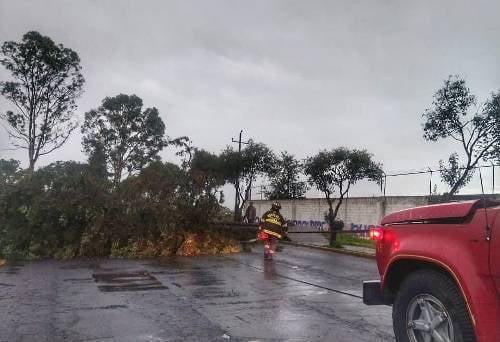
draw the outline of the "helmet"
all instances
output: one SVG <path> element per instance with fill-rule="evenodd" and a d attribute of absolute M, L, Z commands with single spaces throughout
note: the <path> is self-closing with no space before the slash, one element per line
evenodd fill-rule
<path fill-rule="evenodd" d="M 272 205 L 271 209 L 277 211 L 279 211 L 281 208 L 281 204 L 278 202 L 273 202 Z"/>

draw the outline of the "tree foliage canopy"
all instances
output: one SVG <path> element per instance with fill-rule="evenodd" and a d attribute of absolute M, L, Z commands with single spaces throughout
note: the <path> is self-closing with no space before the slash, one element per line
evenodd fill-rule
<path fill-rule="evenodd" d="M 266 172 L 269 179 L 271 188 L 266 194 L 269 199 L 297 199 L 304 198 L 307 188 L 307 183 L 300 180 L 300 176 L 303 170 L 303 165 L 292 155 L 286 152 L 282 152 L 280 156 L 274 159 L 272 164 Z"/>
<path fill-rule="evenodd" d="M 85 113 L 85 121 L 82 127 L 84 151 L 90 156 L 99 149 L 105 157 L 109 172 L 115 184 L 120 181 L 124 172 L 132 173 L 139 170 L 152 161 L 157 159 L 157 154 L 166 144 L 164 137 L 165 126 L 156 108 L 149 108 L 142 110 L 143 102 L 138 96 L 121 94 L 116 96 L 105 98 L 99 108 Z"/>
<path fill-rule="evenodd" d="M 168 140 L 168 145 L 173 146 L 180 148 L 176 153 L 176 155 L 182 158 L 182 167 L 185 169 L 189 167 L 194 154 L 197 149 L 193 146 L 193 142 L 186 136 L 183 136 Z"/>
<path fill-rule="evenodd" d="M 470 180 L 474 169 L 481 160 L 488 160 L 495 156 L 500 144 L 500 106 L 499 99 L 500 93 L 492 94 L 492 98 L 483 106 L 477 107 L 477 100 L 466 85 L 466 81 L 456 76 L 450 76 L 444 83 L 443 87 L 435 93 L 432 108 L 427 110 L 423 115 L 425 120 L 423 126 L 425 140 L 433 141 L 450 138 L 458 142 L 465 155 L 465 162 L 460 164 L 458 153 L 451 154 L 448 167 L 442 160 L 440 163 L 441 177 L 451 188 L 449 194 L 453 195 Z"/>
<path fill-rule="evenodd" d="M 474 174 L 474 169 L 470 170 L 465 178 L 462 177 L 463 173 L 462 168 L 459 162 L 459 157 L 457 153 L 452 153 L 449 158 L 447 163 L 441 160 L 440 159 L 439 165 L 439 169 L 441 177 L 444 183 L 448 185 L 451 189 L 455 187 L 457 192 L 463 187 L 470 181 Z"/>
<path fill-rule="evenodd" d="M 191 176 L 197 186 L 208 194 L 216 192 L 219 188 L 225 184 L 225 172 L 223 160 L 219 155 L 214 154 L 202 149 L 196 149 L 192 157 L 190 170 Z"/>
<path fill-rule="evenodd" d="M 308 177 L 309 183 L 325 194 L 326 199 L 331 199 L 336 192 L 339 198 L 343 198 L 355 183 L 362 179 L 366 179 L 377 182 L 381 181 L 383 175 L 381 165 L 372 160 L 372 155 L 365 150 L 351 150 L 344 147 L 340 147 L 332 150 L 321 151 L 316 155 L 307 159 L 305 163 L 305 172 Z"/>
<path fill-rule="evenodd" d="M 1 47 L 2 57 L 0 62 L 10 73 L 14 80 L 10 81 L 0 82 L 0 93 L 15 105 L 15 111 L 8 111 L 0 115 L 9 125 L 8 134 L 13 140 L 13 145 L 17 148 L 26 149 L 28 153 L 30 170 L 34 169 L 35 164 L 40 157 L 53 151 L 63 145 L 77 125 L 73 115 L 76 105 L 75 100 L 81 95 L 84 79 L 81 73 L 80 59 L 76 52 L 60 44 L 56 45 L 49 37 L 44 36 L 32 30 L 24 35 L 21 42 L 7 41 Z"/>
<path fill-rule="evenodd" d="M 272 151 L 265 144 L 253 142 L 251 139 L 248 144 L 242 149 L 241 154 L 236 151 L 232 147 L 228 147 L 220 154 L 224 164 L 225 179 L 236 187 L 239 185 L 238 193 L 239 195 L 238 201 L 239 213 L 250 196 L 253 184 L 259 175 L 264 175 L 272 167 L 274 158 Z"/>
<path fill-rule="evenodd" d="M 224 213 L 211 186 L 217 187 L 218 182 L 214 185 L 209 181 L 199 181 L 212 176 L 201 176 L 197 171 L 185 170 L 174 164 L 155 161 L 113 187 L 94 172 L 92 165 L 73 162 L 57 162 L 38 169 L 29 177 L 22 177 L 22 171 L 17 168 L 18 162 L 0 160 L 0 174 L 5 176 L 9 183 L 8 189 L 0 187 L 0 258 L 21 258 L 34 259 L 44 257 L 69 258 L 77 256 L 154 256 L 175 254 L 189 236 L 199 235 L 208 222 L 221 220 Z M 204 232 L 205 244 L 215 253 L 226 247 L 230 237 Z M 204 165 L 207 175 L 211 174 L 210 168 Z M 206 160 L 205 156 L 197 158 Z"/>
<path fill-rule="evenodd" d="M 2 222 L 0 229 L 2 237 L 0 241 L 0 252 L 5 257 L 15 257 L 20 256 L 24 258 L 55 256 L 56 251 L 61 252 L 66 247 L 76 248 L 89 216 L 85 209 L 84 203 L 89 203 L 97 200 L 94 196 L 87 193 L 89 189 L 82 180 L 85 165 L 75 162 L 57 162 L 41 168 L 36 171 L 29 177 L 19 177 L 14 186 L 0 196 L 0 218 Z"/>
<path fill-rule="evenodd" d="M 327 217 L 330 227 L 338 226 L 335 223 L 339 208 L 344 198 L 354 184 L 363 179 L 377 182 L 381 182 L 383 176 L 383 172 L 380 164 L 374 161 L 371 154 L 365 150 L 351 150 L 344 147 L 340 147 L 332 150 L 325 150 L 312 157 L 307 158 L 305 165 L 305 172 L 308 177 L 309 184 L 313 185 L 324 194 L 329 206 L 329 210 Z M 336 236 L 333 229 L 331 229 L 330 241 L 331 245 L 335 240 Z M 336 194 L 337 203 L 333 210 L 334 194 Z"/>
<path fill-rule="evenodd" d="M 8 186 L 13 186 L 18 179 L 20 175 L 19 174 L 21 170 L 20 167 L 20 162 L 16 160 L 12 159 L 7 160 L 3 159 L 0 159 L 0 194 L 6 191 Z"/>
<path fill-rule="evenodd" d="M 500 90 L 496 93 L 492 93 L 491 98 L 486 103 L 484 107 L 484 111 L 493 123 L 493 128 L 488 131 L 488 137 L 485 141 L 493 141 L 491 152 L 490 150 L 485 154 L 485 158 L 496 161 L 498 163 L 500 163 Z M 488 145 L 482 145 L 483 149 L 488 147 Z"/>

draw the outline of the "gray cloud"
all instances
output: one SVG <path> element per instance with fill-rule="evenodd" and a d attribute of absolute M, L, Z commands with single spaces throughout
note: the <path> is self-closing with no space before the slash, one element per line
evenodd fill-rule
<path fill-rule="evenodd" d="M 82 120 L 84 111 L 98 106 L 103 97 L 123 93 L 135 93 L 143 98 L 146 106 L 156 106 L 164 119 L 170 136 L 189 135 L 197 145 L 213 151 L 221 150 L 243 128 L 248 136 L 266 143 L 276 150 L 287 150 L 302 158 L 321 149 L 343 145 L 368 149 L 390 170 L 418 169 L 435 165 L 455 148 L 449 143 L 432 144 L 424 142 L 420 126 L 422 113 L 431 103 L 432 95 L 449 74 L 460 74 L 466 77 L 472 90 L 483 99 L 500 87 L 500 67 L 497 62 L 500 51 L 500 24 L 497 19 L 500 8 L 498 1 L 270 1 L 14 1 L 0 0 L 0 41 L 17 40 L 28 30 L 36 30 L 77 51 L 81 57 L 86 79 L 85 93 L 79 101 L 78 115 Z M 86 159 L 81 153 L 80 135 L 75 133 L 64 148 L 40 161 L 40 165 L 59 159 Z M 0 136 L 0 154 L 26 160 L 22 153 L 6 151 L 8 144 L 4 136 Z M 164 151 L 164 159 L 172 159 L 173 151 Z M 411 184 L 412 191 L 420 191 L 423 186 Z M 0 99 L 0 108 L 8 108 L 9 104 Z M 2 68 L 0 79 L 9 77 Z M 404 183 L 394 187 L 406 191 Z M 371 193 L 372 189 L 363 187 L 363 193 Z"/>

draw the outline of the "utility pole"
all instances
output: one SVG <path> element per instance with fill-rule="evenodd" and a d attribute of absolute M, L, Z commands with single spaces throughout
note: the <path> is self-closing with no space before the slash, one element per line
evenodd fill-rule
<path fill-rule="evenodd" d="M 428 169 L 430 174 L 429 185 L 429 196 L 432 196 L 432 178 L 433 172 L 431 168 L 429 166 Z"/>
<path fill-rule="evenodd" d="M 240 211 L 239 213 L 240 200 L 239 196 L 240 188 L 240 174 L 238 173 L 235 184 L 235 188 L 236 192 L 235 197 L 234 222 L 239 222 L 241 218 Z M 233 138 L 232 137 L 232 142 L 234 143 L 238 143 L 238 163 L 242 162 L 241 161 L 241 152 L 242 144 L 249 144 L 249 142 L 243 142 L 242 140 L 242 136 L 243 130 L 240 130 L 239 137 L 238 141 Z"/>

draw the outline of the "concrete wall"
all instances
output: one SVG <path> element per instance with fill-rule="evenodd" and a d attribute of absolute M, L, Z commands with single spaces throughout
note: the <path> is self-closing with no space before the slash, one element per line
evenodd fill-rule
<path fill-rule="evenodd" d="M 338 218 L 344 221 L 345 225 L 344 230 L 362 230 L 378 224 L 385 215 L 396 211 L 419 206 L 427 205 L 429 201 L 427 196 L 394 196 L 385 198 L 381 197 L 360 197 L 344 199 L 343 203 L 339 209 Z M 328 205 L 325 199 L 304 199 L 302 200 L 284 200 L 280 201 L 282 208 L 281 212 L 283 216 L 293 224 L 295 230 L 327 230 L 328 227 L 325 221 L 325 216 L 328 210 Z M 273 201 L 265 200 L 252 200 L 257 210 L 257 216 L 261 217 L 264 212 L 269 210 Z"/>

